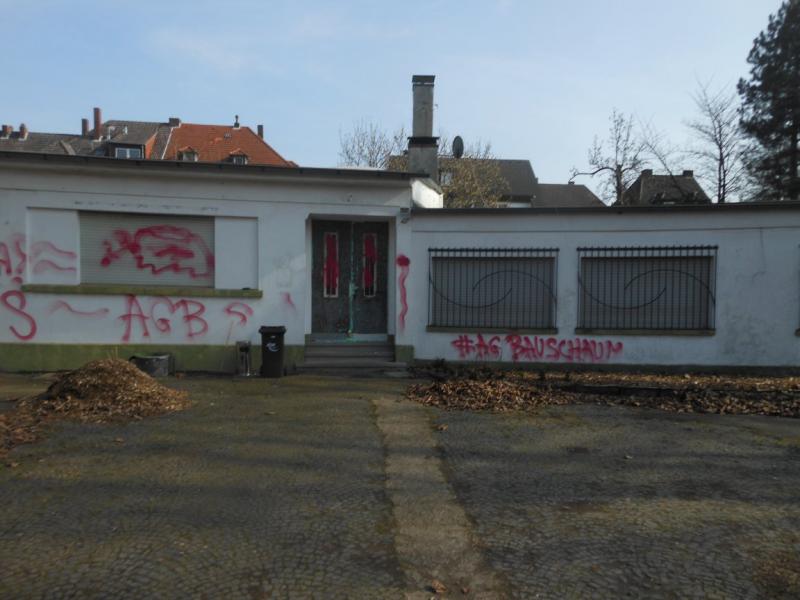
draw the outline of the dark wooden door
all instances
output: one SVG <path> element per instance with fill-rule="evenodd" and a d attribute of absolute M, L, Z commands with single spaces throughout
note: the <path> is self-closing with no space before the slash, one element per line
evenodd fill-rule
<path fill-rule="evenodd" d="M 333 334 L 386 333 L 387 325 L 387 308 L 388 224 L 379 222 L 313 221 L 312 229 L 312 332 Z"/>

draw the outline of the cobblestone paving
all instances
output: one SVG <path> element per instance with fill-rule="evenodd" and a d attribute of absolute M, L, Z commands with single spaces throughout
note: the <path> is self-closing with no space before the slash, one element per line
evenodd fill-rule
<path fill-rule="evenodd" d="M 183 413 L 122 426 L 65 426 L 43 443 L 18 448 L 13 454 L 20 467 L 0 470 L 0 598 L 291 598 L 334 597 L 369 598 L 402 597 L 403 576 L 394 551 L 390 502 L 385 493 L 383 448 L 370 403 L 360 398 L 388 386 L 394 389 L 403 384 L 374 381 L 347 382 L 346 391 L 315 378 L 290 378 L 277 385 L 262 381 L 186 380 L 169 384 L 190 389 L 198 404 Z"/>
<path fill-rule="evenodd" d="M 799 598 L 800 591 L 800 421 L 758 417 L 694 416 L 621 408 L 578 406 L 550 408 L 536 417 L 434 412 L 436 421 L 449 426 L 439 437 L 446 471 L 487 552 L 491 566 L 510 582 L 515 598 Z"/>

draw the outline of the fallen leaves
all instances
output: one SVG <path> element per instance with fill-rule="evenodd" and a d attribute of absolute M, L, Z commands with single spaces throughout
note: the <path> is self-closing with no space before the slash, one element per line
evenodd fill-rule
<path fill-rule="evenodd" d="M 180 410 L 189 406 L 187 393 L 165 387 L 130 363 L 120 359 L 103 359 L 88 363 L 81 368 L 58 377 L 43 394 L 18 400 L 15 410 L 0 415 L 0 456 L 15 446 L 36 441 L 41 435 L 42 427 L 50 420 L 60 418 L 96 423 L 130 421 Z M 115 437 L 114 442 L 120 444 L 124 443 L 124 439 Z"/>
<path fill-rule="evenodd" d="M 800 414 L 800 377 L 747 377 L 712 375 L 659 375 L 628 373 L 537 373 L 493 370 L 485 367 L 470 369 L 464 367 L 450 368 L 439 366 L 416 373 L 430 376 L 434 382 L 411 385 L 406 392 L 408 397 L 421 403 L 449 410 L 470 410 L 500 412 L 534 410 L 542 406 L 587 403 L 655 408 L 667 411 L 688 413 L 753 414 L 799 418 Z"/>

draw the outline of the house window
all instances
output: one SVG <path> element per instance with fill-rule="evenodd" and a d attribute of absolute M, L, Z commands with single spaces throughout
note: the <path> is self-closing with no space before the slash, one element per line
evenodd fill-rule
<path fill-rule="evenodd" d="M 364 233 L 362 243 L 363 250 L 362 265 L 362 287 L 364 297 L 371 298 L 376 296 L 377 284 L 378 253 L 377 244 L 377 233 Z"/>
<path fill-rule="evenodd" d="M 80 269 L 81 283 L 104 284 L 129 284 L 138 285 L 215 287 L 214 229 L 215 225 L 213 217 L 205 217 L 95 212 L 81 212 L 79 216 L 80 224 Z"/>
<path fill-rule="evenodd" d="M 339 294 L 339 271 L 338 233 L 334 232 L 324 232 L 323 260 L 323 296 L 327 298 L 336 298 Z"/>
<path fill-rule="evenodd" d="M 670 246 L 663 247 L 579 248 L 580 266 L 579 283 L 580 287 L 579 302 L 578 329 L 586 331 L 599 330 L 623 331 L 628 330 L 710 331 L 714 329 L 716 268 L 717 246 Z"/>
<path fill-rule="evenodd" d="M 240 165 L 246 165 L 248 161 L 248 157 L 246 155 L 242 154 L 236 154 L 231 156 L 231 161 L 233 164 Z"/>
<path fill-rule="evenodd" d="M 446 170 L 440 170 L 440 185 L 445 186 L 449 186 L 452 182 L 453 175 L 452 171 Z"/>
<path fill-rule="evenodd" d="M 554 248 L 465 248 L 461 249 L 429 249 L 429 326 L 459 329 L 480 328 L 508 330 L 531 329 L 554 329 L 556 316 L 556 263 L 558 250 Z"/>
<path fill-rule="evenodd" d="M 178 160 L 182 161 L 191 162 L 198 162 L 198 153 L 193 150 L 183 151 L 178 153 Z"/>
<path fill-rule="evenodd" d="M 139 147 L 116 147 L 114 150 L 114 157 L 124 159 L 142 159 L 142 149 Z"/>

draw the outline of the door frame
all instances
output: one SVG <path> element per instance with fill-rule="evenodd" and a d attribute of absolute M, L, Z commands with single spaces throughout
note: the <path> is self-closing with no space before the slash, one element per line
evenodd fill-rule
<path fill-rule="evenodd" d="M 387 330 L 385 334 L 363 334 L 346 338 L 352 341 L 365 341 L 392 340 L 396 332 L 396 258 L 397 221 L 394 216 L 341 214 L 312 213 L 307 216 L 305 227 L 306 275 L 305 280 L 306 286 L 304 320 L 304 332 L 307 340 L 312 334 L 313 317 L 312 313 L 313 257 L 313 221 L 379 222 L 386 222 L 388 231 L 388 248 L 386 264 L 387 274 L 387 289 L 386 318 Z M 326 334 L 314 334 L 322 336 Z"/>

